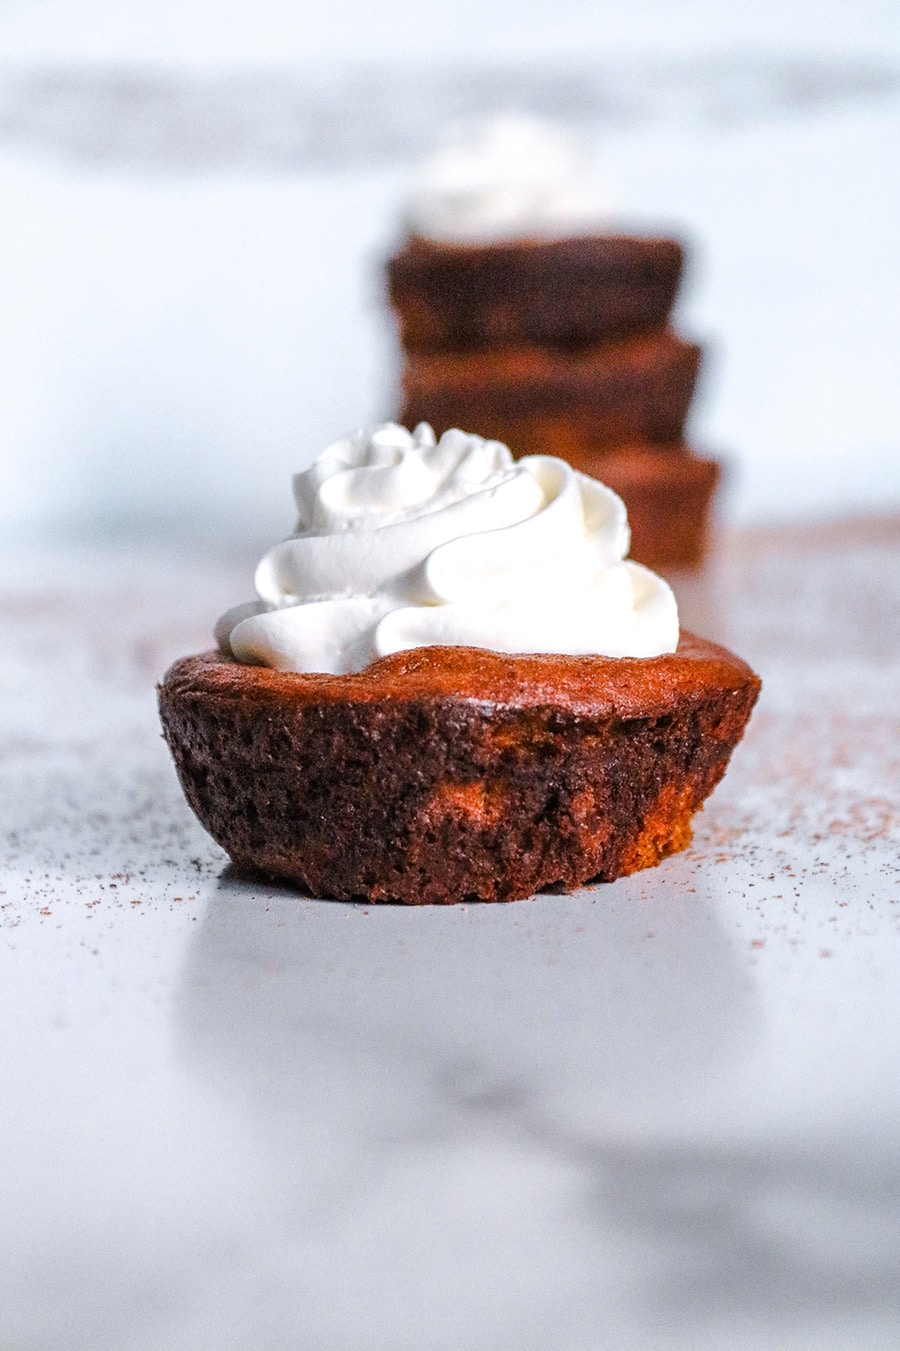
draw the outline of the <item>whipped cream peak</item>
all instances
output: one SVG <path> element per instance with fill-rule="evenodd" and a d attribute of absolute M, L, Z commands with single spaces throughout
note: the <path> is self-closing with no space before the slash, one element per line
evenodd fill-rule
<path fill-rule="evenodd" d="M 296 532 L 267 552 L 255 572 L 257 600 L 229 609 L 216 626 L 217 641 L 227 655 L 287 671 L 350 673 L 389 653 L 430 644 L 480 646 L 506 652 L 548 652 L 646 657 L 674 650 L 679 637 L 676 600 L 664 581 L 626 558 L 630 537 L 625 506 L 614 492 L 553 456 L 531 456 L 515 461 L 505 445 L 453 429 L 437 440 L 427 423 L 411 431 L 387 422 L 337 441 L 293 481 L 300 518 Z"/>
<path fill-rule="evenodd" d="M 608 227 L 614 197 L 589 149 L 567 127 L 524 114 L 507 113 L 450 128 L 432 156 L 425 162 L 407 208 L 407 223 L 412 232 L 447 242 L 486 242 L 527 237 L 555 238 L 593 232 Z"/>
<path fill-rule="evenodd" d="M 513 459 L 506 445 L 453 430 L 446 432 L 438 444 L 430 424 L 421 423 L 411 432 L 395 423 L 390 422 L 353 433 L 332 444 L 319 456 L 311 468 L 294 476 L 293 485 L 299 516 L 297 530 L 377 529 L 422 512 L 438 510 L 464 498 L 474 489 L 496 486 L 512 473 Z"/>

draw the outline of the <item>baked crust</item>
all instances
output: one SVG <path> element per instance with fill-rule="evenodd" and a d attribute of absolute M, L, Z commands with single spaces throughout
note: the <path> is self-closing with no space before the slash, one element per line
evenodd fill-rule
<path fill-rule="evenodd" d="M 721 777 L 758 694 L 759 680 L 745 663 L 722 648 L 684 633 L 676 654 L 648 659 L 501 654 L 473 648 L 420 648 L 384 658 L 357 675 L 290 674 L 233 662 L 216 653 L 184 658 L 169 670 L 158 693 L 163 727 L 184 791 L 198 818 L 239 867 L 291 882 L 317 896 L 424 903 L 523 898 L 546 886 L 575 887 L 591 879 L 610 880 L 653 864 L 690 841 L 690 820 Z"/>
<path fill-rule="evenodd" d="M 453 426 L 477 428 L 479 434 L 506 442 L 516 454 L 552 453 L 566 459 L 633 442 L 670 443 L 681 440 L 702 354 L 700 347 L 665 329 L 646 335 L 564 352 L 548 348 L 524 347 L 475 353 L 407 354 L 402 375 L 403 405 L 399 420 L 408 427 L 428 420 L 439 434 Z"/>
<path fill-rule="evenodd" d="M 684 249 L 675 239 L 601 235 L 548 241 L 526 240 L 480 244 L 443 243 L 412 235 L 386 264 L 389 297 L 399 322 L 401 343 L 409 351 L 444 351 L 529 343 L 557 345 L 588 344 L 664 326 L 673 303 L 683 270 Z"/>

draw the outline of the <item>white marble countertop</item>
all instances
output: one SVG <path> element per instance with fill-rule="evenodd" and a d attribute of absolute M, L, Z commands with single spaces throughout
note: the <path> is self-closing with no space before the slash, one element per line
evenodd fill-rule
<path fill-rule="evenodd" d="M 900 663 L 900 521 L 744 534 L 725 540 L 708 575 L 680 588 L 687 622 L 730 643 L 761 670 L 765 693 L 726 779 L 698 821 L 693 849 L 629 880 L 510 905 L 412 909 L 324 903 L 237 879 L 187 810 L 158 732 L 152 684 L 173 656 L 208 645 L 209 620 L 249 588 L 251 558 L 186 557 L 140 548 L 25 547 L 4 559 L 0 713 L 3 865 L 0 901 L 0 1012 L 3 1066 L 0 1149 L 0 1347 L 26 1351 L 543 1351 L 896 1348 L 900 1337 L 900 871 L 897 824 Z"/>

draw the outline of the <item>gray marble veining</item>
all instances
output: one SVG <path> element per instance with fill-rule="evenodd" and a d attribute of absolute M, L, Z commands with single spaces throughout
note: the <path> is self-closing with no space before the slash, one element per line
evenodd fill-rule
<path fill-rule="evenodd" d="M 415 161 L 449 122 L 513 107 L 603 131 L 649 123 L 694 123 L 736 127 L 796 118 L 838 107 L 874 104 L 900 94 L 900 68 L 890 56 L 765 52 L 737 47 L 716 53 L 580 63 L 572 59 L 448 63 L 437 56 L 418 62 L 333 62 L 294 69 L 242 69 L 224 74 L 154 66 L 142 63 L 10 67 L 0 70 L 0 143 L 92 166 L 189 171 L 231 168 L 292 171 L 355 169 Z"/>

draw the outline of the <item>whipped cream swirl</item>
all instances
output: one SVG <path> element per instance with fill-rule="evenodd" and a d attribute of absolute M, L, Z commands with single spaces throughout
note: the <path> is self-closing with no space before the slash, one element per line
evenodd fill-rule
<path fill-rule="evenodd" d="M 648 657 L 675 650 L 679 634 L 676 603 L 668 585 L 649 570 L 625 559 L 630 539 L 625 506 L 614 492 L 554 457 L 532 456 L 515 461 L 505 445 L 452 429 L 436 441 L 431 427 L 421 423 L 412 433 L 392 422 L 353 434 L 329 446 L 309 469 L 293 477 L 299 517 L 296 532 L 265 554 L 254 575 L 258 600 L 229 610 L 216 625 L 216 639 L 226 655 L 284 671 L 346 673 L 359 671 L 375 659 L 401 650 L 436 645 L 467 645 L 511 653 L 556 653 Z"/>
<path fill-rule="evenodd" d="M 608 229 L 612 206 L 610 186 L 603 182 L 592 154 L 565 128 L 530 116 L 505 114 L 452 130 L 424 166 L 407 210 L 407 225 L 413 232 L 445 242 L 485 242 L 521 238 L 556 238 Z"/>

